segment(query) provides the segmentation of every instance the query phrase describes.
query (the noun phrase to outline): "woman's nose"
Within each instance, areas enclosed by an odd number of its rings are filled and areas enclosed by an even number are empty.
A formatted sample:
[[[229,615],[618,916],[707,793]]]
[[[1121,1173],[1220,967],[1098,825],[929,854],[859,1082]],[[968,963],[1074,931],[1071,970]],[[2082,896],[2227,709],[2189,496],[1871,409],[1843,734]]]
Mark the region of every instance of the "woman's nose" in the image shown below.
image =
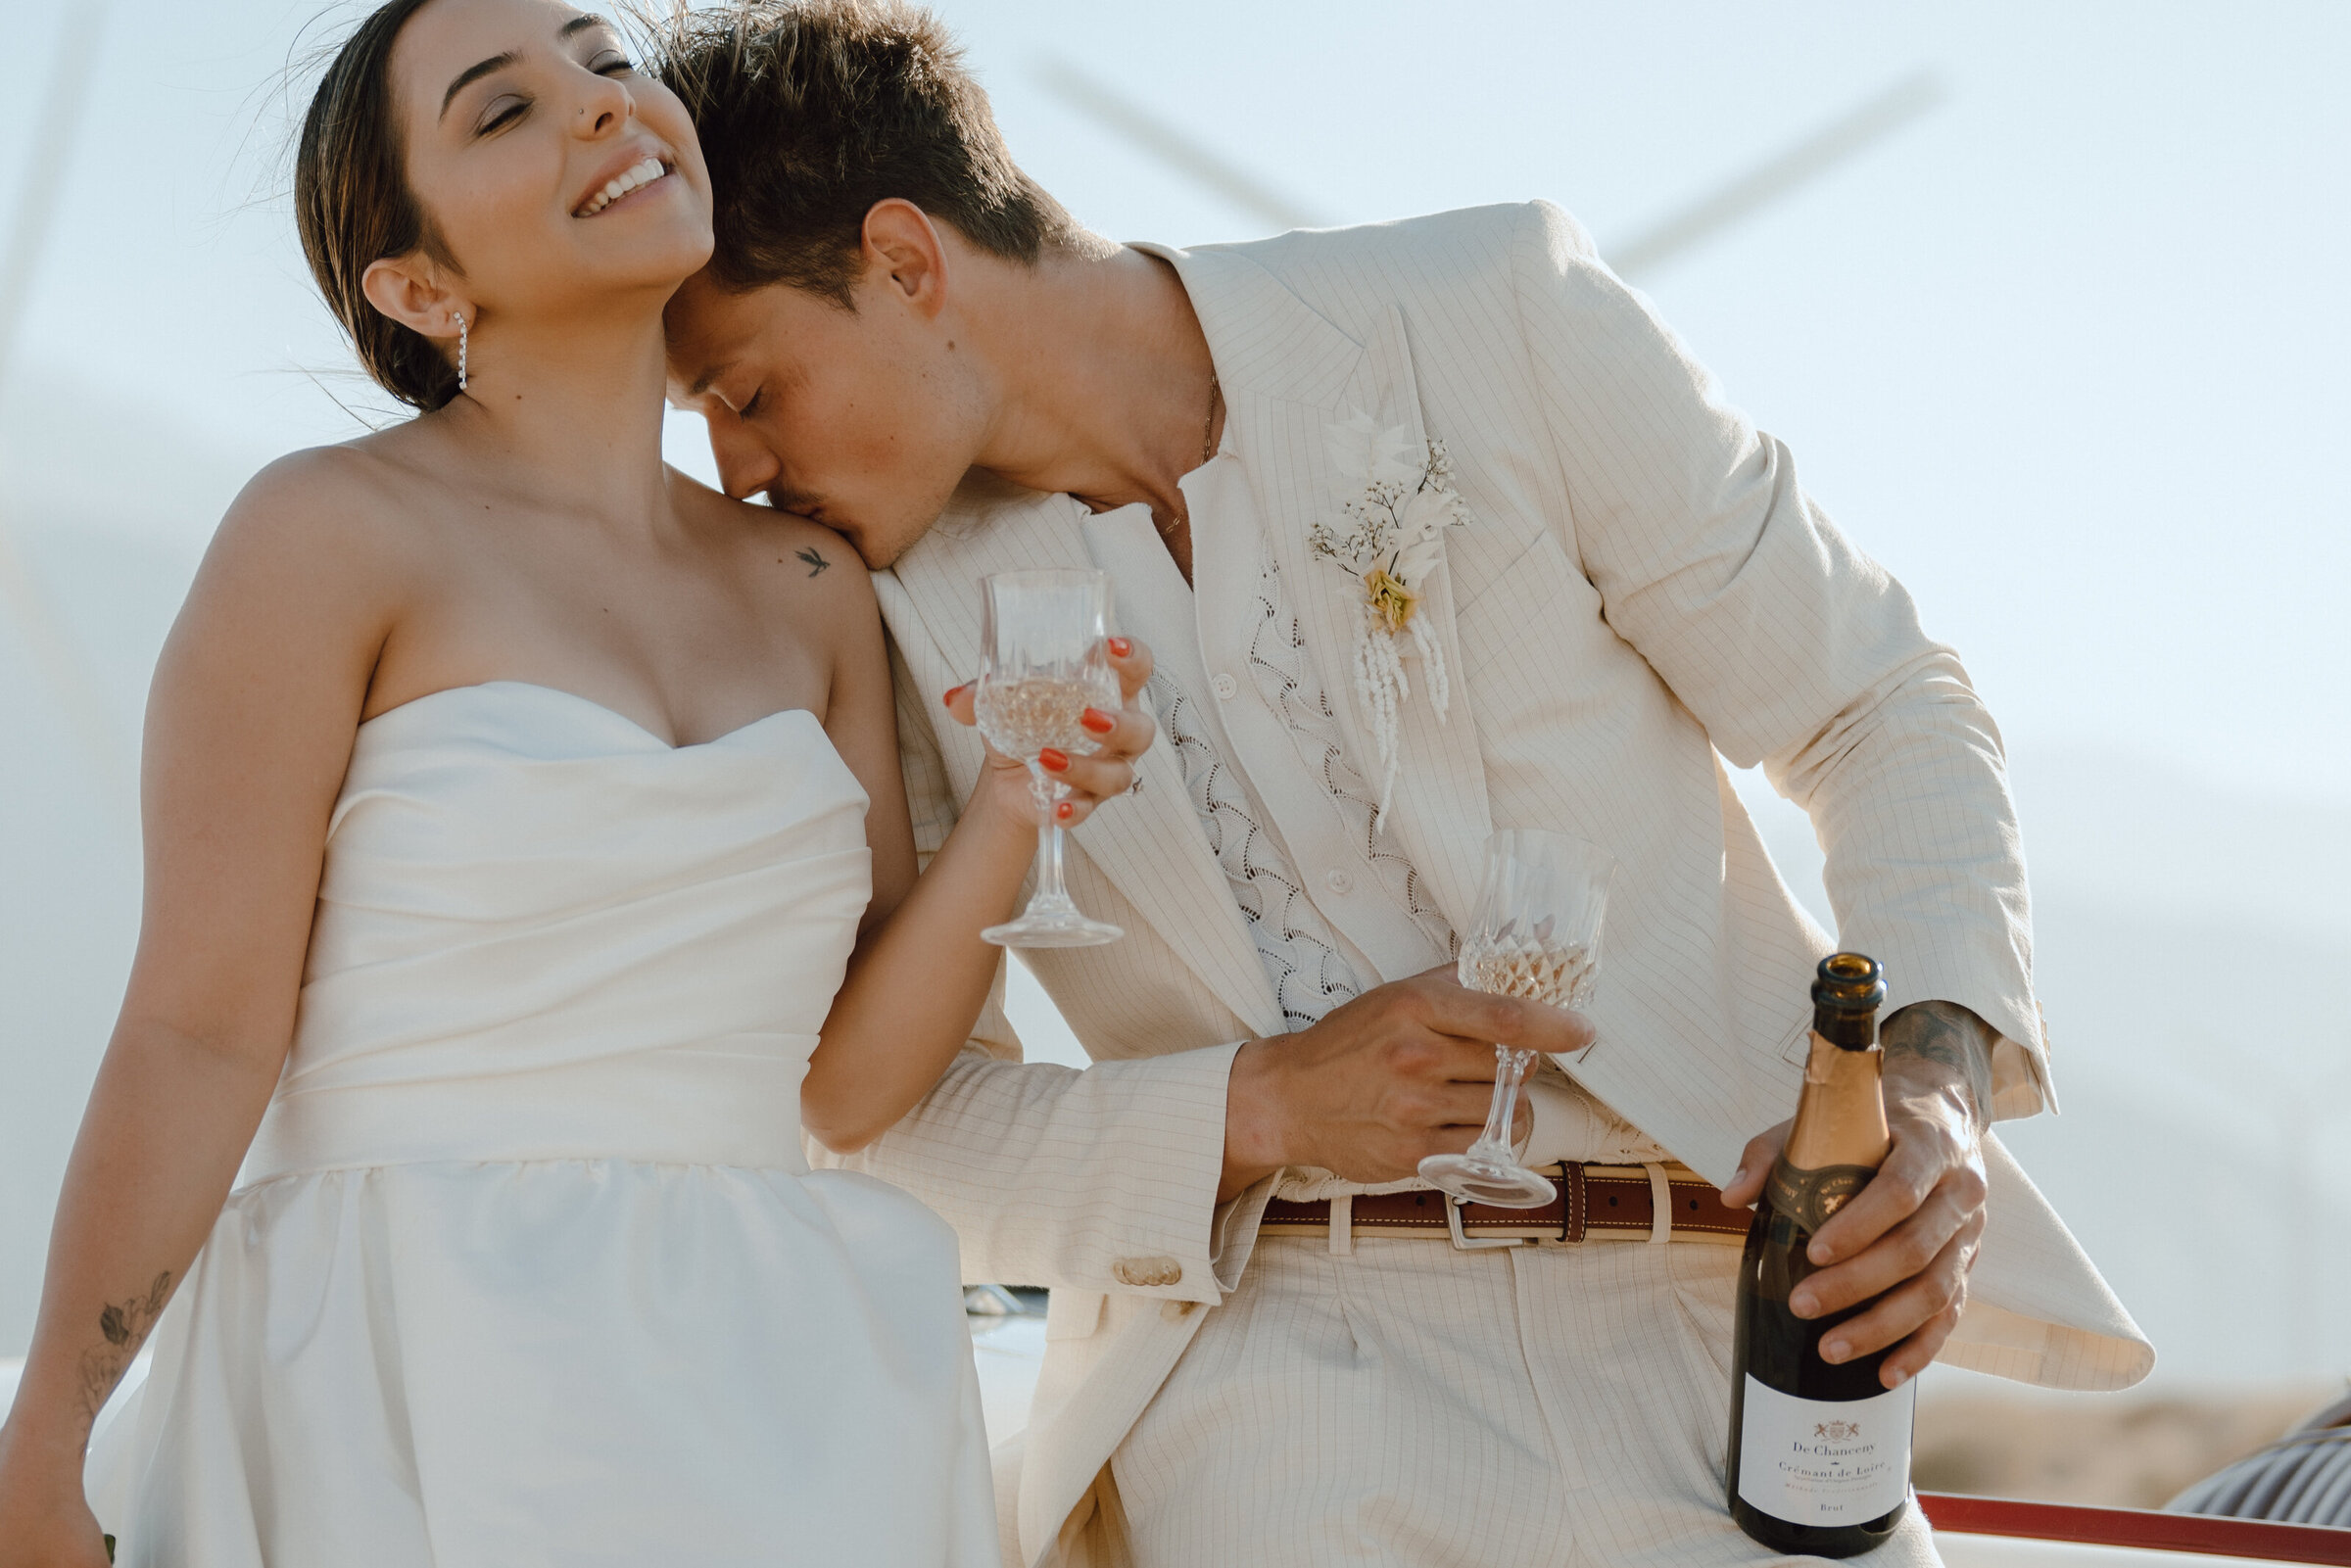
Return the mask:
[[[589,87],[584,87],[575,119],[575,133],[587,139],[599,138],[624,126],[634,118],[634,100],[625,82],[611,77],[592,74]]]

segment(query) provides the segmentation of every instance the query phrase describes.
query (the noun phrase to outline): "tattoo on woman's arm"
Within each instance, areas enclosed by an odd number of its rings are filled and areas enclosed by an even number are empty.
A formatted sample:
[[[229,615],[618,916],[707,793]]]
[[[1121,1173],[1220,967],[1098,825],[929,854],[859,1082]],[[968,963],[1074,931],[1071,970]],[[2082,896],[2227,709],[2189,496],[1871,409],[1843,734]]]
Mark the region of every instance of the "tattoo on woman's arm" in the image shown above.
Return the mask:
[[[1991,1123],[1993,1086],[1991,1055],[1995,1032],[1969,1009],[1950,1002],[1930,1001],[1906,1006],[1886,1020],[1880,1031],[1890,1069],[1905,1058],[1931,1062],[1954,1069],[1966,1084],[1972,1097],[1975,1119],[1980,1128]]]
[[[173,1277],[169,1271],[158,1272],[145,1294],[131,1296],[119,1303],[103,1304],[97,1324],[106,1344],[84,1352],[80,1361],[81,1393],[84,1416],[93,1421],[159,1317],[168,1299]]]

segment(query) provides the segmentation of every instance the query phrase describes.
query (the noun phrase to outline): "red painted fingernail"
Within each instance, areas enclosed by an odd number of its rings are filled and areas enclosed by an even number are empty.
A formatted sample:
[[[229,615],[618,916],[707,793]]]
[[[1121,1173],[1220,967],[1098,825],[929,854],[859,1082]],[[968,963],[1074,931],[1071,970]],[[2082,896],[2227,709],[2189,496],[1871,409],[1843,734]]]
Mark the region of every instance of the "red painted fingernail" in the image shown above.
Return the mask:
[[[968,683],[951,688],[942,694],[942,703],[951,707],[956,697],[967,689]]]
[[[1108,648],[1114,656],[1123,659],[1128,657],[1131,653],[1133,644],[1130,640],[1123,637],[1113,637],[1108,640]]]
[[[1073,803],[1065,801],[1056,805],[1056,816],[1058,820],[1067,821],[1075,815],[1075,807]]]
[[[1047,747],[1040,750],[1038,756],[1039,764],[1049,771],[1058,772],[1066,770],[1070,763],[1069,757],[1057,748]]]
[[[1116,721],[1114,717],[1097,709],[1089,707],[1081,714],[1081,722],[1084,728],[1096,734],[1109,734],[1115,727]]]

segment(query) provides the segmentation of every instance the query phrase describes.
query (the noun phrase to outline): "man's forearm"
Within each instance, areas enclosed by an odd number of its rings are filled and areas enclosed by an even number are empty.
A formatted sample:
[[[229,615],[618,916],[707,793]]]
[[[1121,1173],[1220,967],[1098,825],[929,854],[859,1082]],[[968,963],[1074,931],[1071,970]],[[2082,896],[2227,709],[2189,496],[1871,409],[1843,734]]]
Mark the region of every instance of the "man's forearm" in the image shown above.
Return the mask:
[[[1935,1090],[1963,1095],[1966,1117],[1979,1136],[1991,1124],[1993,1088],[1992,1053],[1995,1031],[1968,1008],[1946,1001],[1927,1001],[1906,1006],[1885,1020],[1880,1031],[1890,1094]]]

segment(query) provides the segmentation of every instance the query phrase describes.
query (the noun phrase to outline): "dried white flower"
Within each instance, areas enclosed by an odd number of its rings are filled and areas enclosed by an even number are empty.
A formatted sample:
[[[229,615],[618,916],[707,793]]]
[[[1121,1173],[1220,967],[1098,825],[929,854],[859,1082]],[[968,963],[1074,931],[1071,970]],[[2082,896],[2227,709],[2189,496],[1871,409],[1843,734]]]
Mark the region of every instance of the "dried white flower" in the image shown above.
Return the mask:
[[[1377,814],[1383,818],[1390,804],[1400,760],[1400,714],[1411,693],[1400,637],[1409,630],[1412,649],[1422,663],[1428,696],[1442,722],[1449,708],[1450,685],[1441,645],[1417,612],[1426,592],[1426,579],[1443,561],[1442,531],[1471,521],[1466,505],[1452,485],[1453,464],[1442,442],[1415,443],[1405,425],[1383,429],[1359,409],[1327,431],[1327,452],[1350,491],[1339,509],[1351,527],[1343,534],[1321,521],[1309,529],[1309,550],[1354,576],[1363,587],[1352,663],[1356,695],[1376,748],[1380,786]]]

